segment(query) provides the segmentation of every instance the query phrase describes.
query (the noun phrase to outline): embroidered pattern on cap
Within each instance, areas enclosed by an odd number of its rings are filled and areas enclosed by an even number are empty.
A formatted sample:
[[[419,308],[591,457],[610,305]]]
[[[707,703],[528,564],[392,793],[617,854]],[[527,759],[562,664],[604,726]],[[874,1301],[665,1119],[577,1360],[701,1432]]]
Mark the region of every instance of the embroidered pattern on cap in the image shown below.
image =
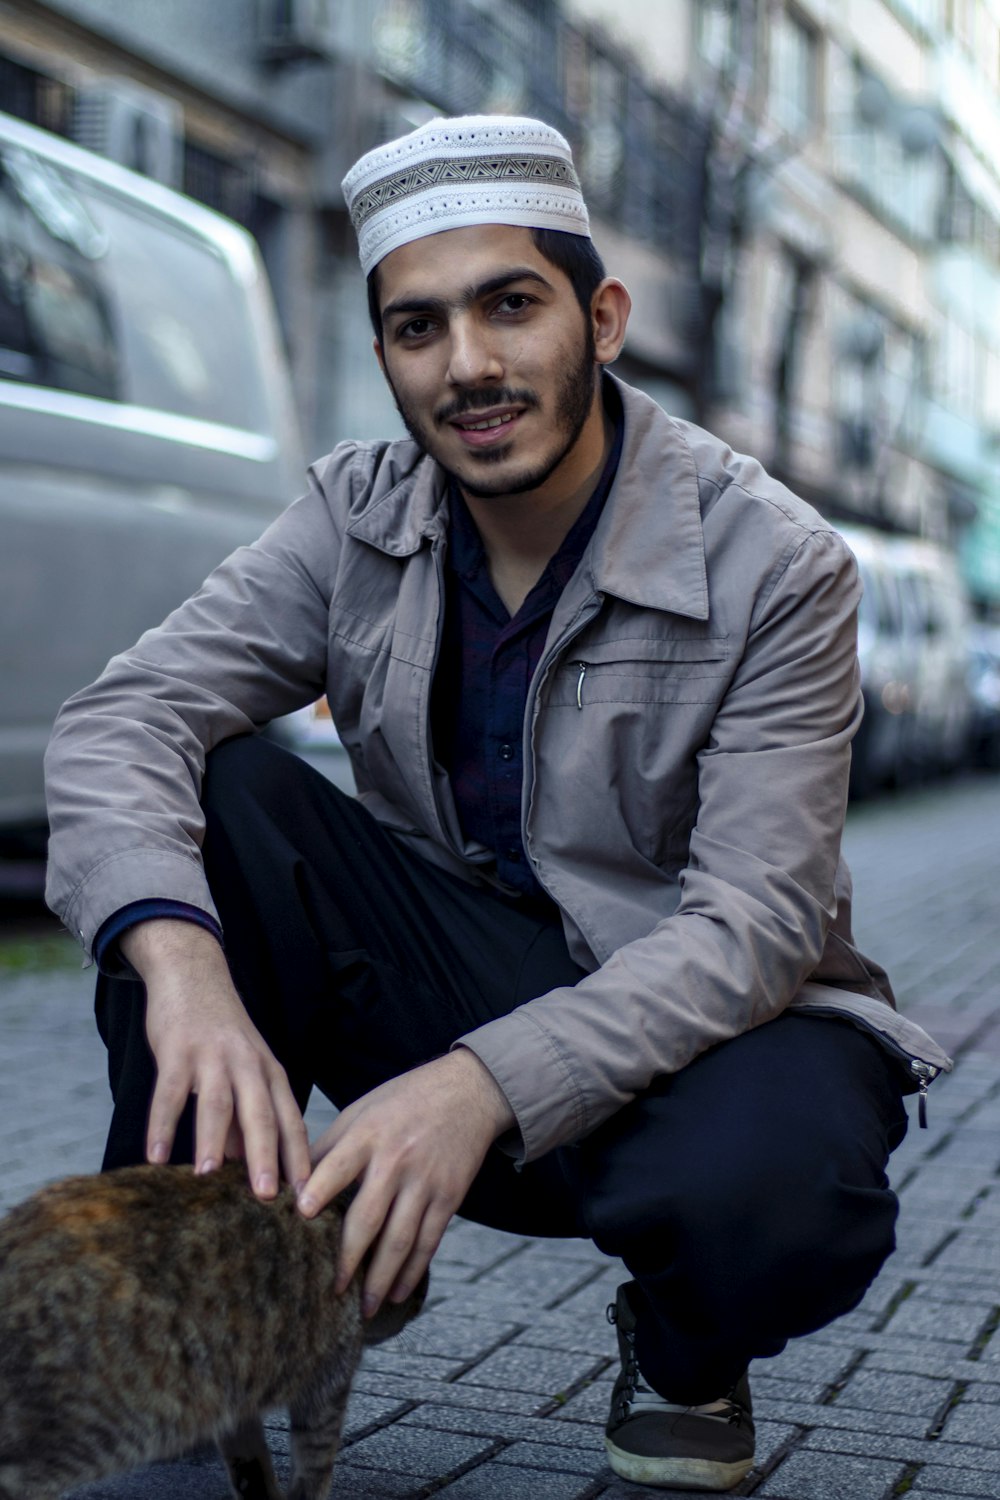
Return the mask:
[[[573,166],[565,160],[548,156],[523,156],[515,158],[503,154],[456,160],[453,156],[410,165],[381,179],[360,192],[351,209],[351,220],[358,233],[372,215],[410,195],[440,185],[452,183],[456,185],[485,182],[516,181],[533,184],[545,183],[564,184],[579,191],[580,184]]]

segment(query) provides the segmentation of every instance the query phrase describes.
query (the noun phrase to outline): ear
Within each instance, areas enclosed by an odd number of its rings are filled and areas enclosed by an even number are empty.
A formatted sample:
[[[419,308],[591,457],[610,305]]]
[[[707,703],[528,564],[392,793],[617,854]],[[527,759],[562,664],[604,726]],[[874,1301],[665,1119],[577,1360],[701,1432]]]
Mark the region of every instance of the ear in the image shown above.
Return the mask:
[[[381,371],[383,375],[388,379],[381,343],[378,338],[373,338],[373,350]]]
[[[597,363],[604,365],[612,363],[619,353],[624,340],[631,304],[631,298],[623,283],[616,278],[608,277],[603,280],[595,290],[591,303],[591,315]]]

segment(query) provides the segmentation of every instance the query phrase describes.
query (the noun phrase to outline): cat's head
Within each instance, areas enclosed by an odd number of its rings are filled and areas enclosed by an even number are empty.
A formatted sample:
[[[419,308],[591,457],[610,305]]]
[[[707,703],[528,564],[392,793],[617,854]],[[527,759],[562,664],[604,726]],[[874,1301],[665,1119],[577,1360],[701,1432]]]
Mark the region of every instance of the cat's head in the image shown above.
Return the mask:
[[[377,1344],[392,1338],[399,1334],[409,1321],[416,1317],[422,1309],[429,1287],[429,1276],[426,1270],[420,1281],[410,1295],[402,1303],[395,1303],[385,1300],[374,1317],[365,1321],[363,1327],[363,1336],[365,1344]]]

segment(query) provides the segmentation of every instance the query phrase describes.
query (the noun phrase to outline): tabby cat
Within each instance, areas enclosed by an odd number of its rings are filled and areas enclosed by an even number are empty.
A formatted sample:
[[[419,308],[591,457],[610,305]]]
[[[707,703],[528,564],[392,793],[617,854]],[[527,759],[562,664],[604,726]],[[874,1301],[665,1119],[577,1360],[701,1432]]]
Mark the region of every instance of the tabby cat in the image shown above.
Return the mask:
[[[404,1305],[386,1304],[371,1322],[361,1319],[359,1276],[342,1297],[333,1294],[344,1207],[335,1204],[311,1221],[299,1215],[289,1188],[267,1204],[256,1200],[247,1186],[245,1165],[237,1162],[202,1177],[187,1168],[138,1165],[97,1177],[73,1177],[46,1187],[0,1220],[0,1500],[51,1500],[71,1487],[152,1461],[172,1458],[212,1438],[226,1459],[234,1494],[245,1500],[281,1500],[259,1416],[273,1406],[289,1407],[294,1468],[288,1500],[318,1500],[327,1494],[351,1381],[364,1343],[390,1338],[421,1309],[427,1279]]]

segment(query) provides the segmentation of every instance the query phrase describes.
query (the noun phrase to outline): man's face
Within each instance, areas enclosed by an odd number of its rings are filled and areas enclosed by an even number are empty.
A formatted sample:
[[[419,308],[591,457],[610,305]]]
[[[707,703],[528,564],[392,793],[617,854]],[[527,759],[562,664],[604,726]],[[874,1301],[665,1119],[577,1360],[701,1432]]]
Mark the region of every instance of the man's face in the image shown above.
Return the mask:
[[[412,437],[475,497],[505,496],[536,489],[572,470],[574,452],[588,423],[600,423],[593,333],[566,275],[537,252],[528,229],[490,224],[447,231],[412,242],[389,254],[378,268],[383,334],[380,358],[401,415]]]

